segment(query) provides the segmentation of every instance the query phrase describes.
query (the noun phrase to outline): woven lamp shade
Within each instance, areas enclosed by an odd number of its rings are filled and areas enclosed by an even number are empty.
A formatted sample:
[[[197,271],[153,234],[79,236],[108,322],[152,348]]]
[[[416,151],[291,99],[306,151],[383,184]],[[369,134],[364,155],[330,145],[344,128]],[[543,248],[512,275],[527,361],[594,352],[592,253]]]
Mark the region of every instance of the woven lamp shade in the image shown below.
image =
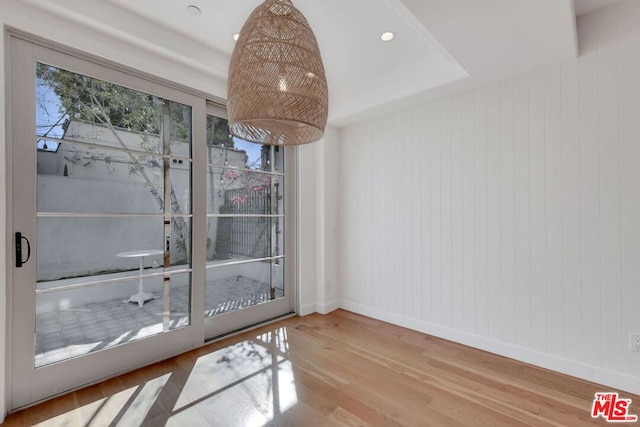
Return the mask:
[[[327,121],[328,103],[328,92],[324,68],[316,39],[306,19],[289,0],[267,0],[252,12],[242,28],[231,58],[229,71],[227,107],[231,134],[245,140],[262,144],[277,145],[296,145],[316,141],[322,138]]]

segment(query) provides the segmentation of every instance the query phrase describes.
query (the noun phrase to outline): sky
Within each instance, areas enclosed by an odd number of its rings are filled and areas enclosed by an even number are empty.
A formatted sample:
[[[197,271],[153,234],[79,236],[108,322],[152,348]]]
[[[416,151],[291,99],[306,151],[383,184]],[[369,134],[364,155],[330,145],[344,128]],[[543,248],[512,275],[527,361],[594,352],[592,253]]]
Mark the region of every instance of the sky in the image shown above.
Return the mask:
[[[250,169],[260,169],[261,163],[261,149],[262,145],[245,141],[234,137],[233,139],[235,144],[236,149],[246,151],[248,158],[248,164],[250,167]]]

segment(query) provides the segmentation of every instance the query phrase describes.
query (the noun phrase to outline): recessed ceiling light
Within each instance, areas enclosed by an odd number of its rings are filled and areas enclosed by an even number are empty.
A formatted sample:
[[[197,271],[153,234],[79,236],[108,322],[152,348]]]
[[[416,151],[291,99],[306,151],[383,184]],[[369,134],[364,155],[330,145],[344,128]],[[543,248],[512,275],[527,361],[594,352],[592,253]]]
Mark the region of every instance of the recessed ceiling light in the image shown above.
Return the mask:
[[[233,40],[236,41],[237,41],[239,37],[239,33],[235,33],[233,36]]]
[[[190,14],[195,15],[200,15],[201,13],[201,9],[198,7],[194,5],[189,5],[187,8],[187,10]]]
[[[382,41],[389,41],[393,39],[394,37],[394,33],[392,32],[383,32],[380,37]]]

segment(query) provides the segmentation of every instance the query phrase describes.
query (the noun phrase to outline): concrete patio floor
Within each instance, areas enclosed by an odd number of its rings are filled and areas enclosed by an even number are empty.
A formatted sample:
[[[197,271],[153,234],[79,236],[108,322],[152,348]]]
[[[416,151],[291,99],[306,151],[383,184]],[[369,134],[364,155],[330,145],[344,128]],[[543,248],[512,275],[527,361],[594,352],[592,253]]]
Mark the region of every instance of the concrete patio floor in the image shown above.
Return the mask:
[[[161,298],[148,301],[141,307],[120,298],[39,313],[36,317],[36,343],[35,366],[39,367],[159,333],[163,332],[163,302]],[[244,277],[236,276],[207,282],[206,291],[205,316],[215,316],[269,301],[270,295],[269,285]],[[190,321],[188,310],[189,293],[186,285],[170,287],[170,330],[187,325]],[[275,298],[283,297],[283,290],[276,288]]]

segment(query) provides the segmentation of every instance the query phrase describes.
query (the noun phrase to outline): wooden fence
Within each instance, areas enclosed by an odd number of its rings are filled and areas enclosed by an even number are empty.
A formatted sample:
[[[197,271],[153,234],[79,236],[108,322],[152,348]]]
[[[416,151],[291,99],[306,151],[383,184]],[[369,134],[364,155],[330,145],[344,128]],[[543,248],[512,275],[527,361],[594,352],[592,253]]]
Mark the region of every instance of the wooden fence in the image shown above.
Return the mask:
[[[231,214],[240,216],[231,218],[228,252],[238,255],[258,258],[271,256],[271,217],[249,217],[241,215],[271,215],[271,190],[269,185],[259,186],[225,190],[224,196],[225,212]]]

